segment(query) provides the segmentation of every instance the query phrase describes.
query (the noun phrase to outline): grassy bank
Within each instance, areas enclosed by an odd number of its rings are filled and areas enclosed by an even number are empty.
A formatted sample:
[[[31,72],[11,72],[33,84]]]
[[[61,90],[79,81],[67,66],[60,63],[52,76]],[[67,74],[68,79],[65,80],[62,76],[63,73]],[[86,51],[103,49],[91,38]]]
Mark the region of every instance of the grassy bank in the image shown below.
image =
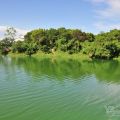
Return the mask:
[[[53,59],[64,59],[68,60],[66,59],[79,60],[92,60],[86,55],[84,55],[80,53],[78,54],[70,54],[63,52],[57,52],[59,51],[55,52],[53,55],[52,53],[46,54],[42,52],[37,52],[37,53],[32,55],[32,57],[34,57],[40,59],[48,58]],[[25,54],[15,53],[9,53],[8,56],[13,57],[27,57],[29,56]]]
[[[40,52],[36,52],[38,53],[32,55],[32,57],[39,59],[43,59],[47,58],[52,59],[67,60],[71,59],[72,60],[77,60],[84,61],[85,60],[89,61],[93,60],[86,55],[81,53],[73,54],[69,54],[65,52],[61,52],[57,51],[53,54],[51,53],[47,54],[49,53]],[[15,56],[15,58],[18,57],[30,57],[24,53],[10,53],[7,55],[14,58]],[[115,60],[120,61],[120,57],[116,58],[112,59]]]
[[[120,62],[120,57],[116,58],[112,59],[115,60],[116,60]]]

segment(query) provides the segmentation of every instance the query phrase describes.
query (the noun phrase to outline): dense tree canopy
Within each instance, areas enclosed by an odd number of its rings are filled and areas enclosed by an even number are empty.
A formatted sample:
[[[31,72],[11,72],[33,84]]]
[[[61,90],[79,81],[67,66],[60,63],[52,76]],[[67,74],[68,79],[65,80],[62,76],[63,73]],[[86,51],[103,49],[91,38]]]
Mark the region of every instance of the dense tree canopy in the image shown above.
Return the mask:
[[[7,32],[9,37],[8,38],[4,37],[6,38],[0,42],[0,49],[2,52],[3,48],[8,48],[12,50],[12,52],[25,53],[31,56],[33,54],[37,52],[38,51],[42,51],[46,53],[50,53],[54,50],[55,51],[61,51],[66,52],[70,54],[79,53],[85,54],[92,58],[103,59],[111,59],[119,56],[120,54],[120,30],[112,30],[109,32],[104,33],[104,32],[101,33],[97,35],[95,35],[91,33],[85,33],[78,29],[68,29],[64,28],[52,29],[54,28],[48,29],[38,29],[27,33],[24,37],[24,41],[18,41],[14,42],[14,41],[11,42],[11,38],[13,41],[14,36],[16,31],[12,28],[11,29],[6,31]]]
[[[9,27],[9,29],[8,27],[5,33],[5,38],[1,41],[0,42],[0,52],[5,55],[9,53],[7,52],[9,52],[12,50],[10,49],[15,40],[16,32],[16,31],[13,27]]]

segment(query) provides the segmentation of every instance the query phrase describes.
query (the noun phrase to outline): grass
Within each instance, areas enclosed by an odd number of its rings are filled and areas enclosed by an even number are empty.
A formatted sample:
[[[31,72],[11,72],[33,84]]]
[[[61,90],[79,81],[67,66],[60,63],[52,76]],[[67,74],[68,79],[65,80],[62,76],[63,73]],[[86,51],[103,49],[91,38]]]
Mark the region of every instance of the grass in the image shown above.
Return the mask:
[[[63,60],[67,59],[65,60],[69,59],[76,60],[91,60],[88,56],[80,53],[74,54],[70,54],[63,52],[56,51],[53,55],[52,53],[48,54],[46,52],[46,54],[42,52],[37,52],[37,53],[32,55],[32,57],[34,57],[40,59],[48,58],[53,59],[62,59],[60,60],[65,59]],[[9,53],[8,57],[9,56],[14,57],[27,57],[28,55],[21,53],[23,54],[17,53]]]
[[[113,59],[119,61],[120,61],[120,57],[116,58]]]
[[[57,52],[59,51],[55,52],[54,54],[50,53],[51,54],[46,54],[42,52],[39,52],[33,55],[33,57],[40,58],[46,58],[59,59],[66,59],[79,60],[91,60],[87,55],[79,54],[81,53],[75,54],[70,54],[63,52]]]
[[[32,57],[40,60],[45,59],[58,60],[62,61],[65,60],[63,61],[67,60],[71,60],[84,61],[91,61],[93,60],[86,55],[81,53],[73,54],[69,54],[65,52],[57,51],[53,54],[51,53],[47,54],[49,53],[45,53],[38,51],[40,52],[36,52],[38,53],[32,55]],[[24,53],[11,53],[11,52],[7,55],[13,58],[21,58],[30,57]],[[116,58],[115,58],[112,60],[119,61],[120,63],[120,57]]]
[[[8,55],[8,56],[13,57],[27,57],[27,55],[23,53],[11,53],[11,51]]]

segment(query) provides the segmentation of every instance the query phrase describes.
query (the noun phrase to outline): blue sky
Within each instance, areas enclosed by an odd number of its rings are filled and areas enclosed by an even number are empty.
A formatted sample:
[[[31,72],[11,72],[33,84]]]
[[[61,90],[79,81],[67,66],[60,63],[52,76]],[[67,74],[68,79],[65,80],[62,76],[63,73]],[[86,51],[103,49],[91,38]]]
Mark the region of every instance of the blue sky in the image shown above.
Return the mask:
[[[117,28],[118,30],[120,27],[120,11],[119,13],[120,7],[120,0],[0,0],[0,36],[3,34],[7,26],[12,26],[16,28],[17,29],[19,33],[23,34],[30,30],[38,28],[56,28],[60,27],[73,28],[77,28],[87,32],[99,33],[101,31],[107,31],[111,29]]]

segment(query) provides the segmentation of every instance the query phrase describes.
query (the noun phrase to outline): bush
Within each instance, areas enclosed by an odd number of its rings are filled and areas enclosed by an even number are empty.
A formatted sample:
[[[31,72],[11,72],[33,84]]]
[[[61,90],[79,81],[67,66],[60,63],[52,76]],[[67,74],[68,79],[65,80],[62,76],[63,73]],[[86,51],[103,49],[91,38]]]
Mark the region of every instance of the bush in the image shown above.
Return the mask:
[[[27,49],[27,47],[25,43],[21,41],[19,41],[15,42],[12,46],[12,51],[13,53],[17,52],[20,53],[24,53]]]

